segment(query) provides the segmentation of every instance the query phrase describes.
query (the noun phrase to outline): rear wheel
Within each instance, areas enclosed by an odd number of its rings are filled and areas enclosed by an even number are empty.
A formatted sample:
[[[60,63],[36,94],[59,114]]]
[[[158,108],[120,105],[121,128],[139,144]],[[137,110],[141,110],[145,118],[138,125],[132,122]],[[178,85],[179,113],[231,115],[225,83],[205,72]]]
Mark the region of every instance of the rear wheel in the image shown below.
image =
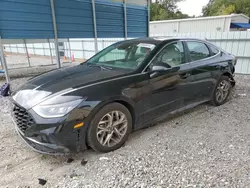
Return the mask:
[[[226,76],[221,76],[221,77],[218,82],[215,88],[212,96],[212,100],[211,101],[214,106],[218,106],[224,104],[227,100],[229,96],[231,91],[232,85],[230,81],[230,78]]]
[[[119,103],[113,103],[105,106],[99,111],[95,115],[90,124],[87,134],[87,141],[90,147],[94,150],[100,152],[109,152],[117,149],[121,147],[125,142],[128,138],[129,134],[132,129],[132,118],[130,113],[128,109],[124,106]]]

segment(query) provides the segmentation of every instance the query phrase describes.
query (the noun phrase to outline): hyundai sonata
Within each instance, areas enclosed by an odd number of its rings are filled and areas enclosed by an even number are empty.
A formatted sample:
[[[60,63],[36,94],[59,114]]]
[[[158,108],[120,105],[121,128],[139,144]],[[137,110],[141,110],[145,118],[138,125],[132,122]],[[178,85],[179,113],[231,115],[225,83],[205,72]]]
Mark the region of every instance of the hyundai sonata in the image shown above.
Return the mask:
[[[67,154],[71,152],[84,150],[90,147],[97,152],[108,152],[120,148],[125,142],[131,132],[145,127],[169,115],[198,105],[209,101],[216,106],[224,104],[227,100],[231,89],[235,84],[233,76],[235,71],[236,58],[205,40],[185,38],[143,38],[119,42],[108,47],[80,65],[68,68],[57,69],[38,76],[31,79],[13,94],[13,118],[17,132],[26,143],[38,152],[49,154]]]

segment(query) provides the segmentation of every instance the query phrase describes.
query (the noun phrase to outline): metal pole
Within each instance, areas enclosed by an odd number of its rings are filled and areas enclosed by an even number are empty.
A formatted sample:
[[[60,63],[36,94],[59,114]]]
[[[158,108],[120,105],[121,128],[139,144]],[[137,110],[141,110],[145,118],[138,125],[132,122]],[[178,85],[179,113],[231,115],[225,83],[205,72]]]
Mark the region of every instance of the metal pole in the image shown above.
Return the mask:
[[[72,62],[72,58],[71,60],[72,53],[71,55],[72,51],[71,53],[71,47],[69,38],[67,39],[68,41],[69,51],[70,55],[69,57],[71,64]]]
[[[102,40],[102,49],[104,49],[104,40]]]
[[[33,45],[32,43],[34,55],[36,55],[34,43]]]
[[[57,68],[61,68],[61,65],[59,53],[58,38],[57,31],[56,20],[55,13],[54,4],[54,0],[50,0],[51,4],[52,17],[53,21],[54,34],[55,38],[54,40],[55,48],[57,63]]]
[[[84,61],[85,60],[85,56],[84,58],[85,55],[84,50],[84,43],[82,39],[82,45],[83,57]]]
[[[180,25],[180,21],[178,21],[177,24],[177,33],[179,33]]]
[[[16,43],[17,53],[19,53],[18,46]]]
[[[68,42],[66,46],[67,54],[67,58],[71,59],[71,55],[69,50],[69,46]]]
[[[10,51],[12,54],[11,44],[9,44]]]
[[[124,0],[124,30],[125,34],[125,38],[126,40],[128,36],[127,33],[127,11],[126,0]]]
[[[3,46],[1,36],[0,37],[0,55],[1,63],[4,69],[5,73],[5,75],[7,83],[10,83],[10,77],[9,79],[8,69],[6,61],[4,54]]]
[[[28,60],[29,68],[31,66],[30,61],[30,59],[27,46],[26,41],[27,40],[23,39],[25,47],[26,53],[26,55]]]
[[[44,43],[42,43],[43,49],[43,55],[46,56],[45,50]]]
[[[148,37],[150,37],[150,0],[148,0]]]
[[[51,61],[53,65],[53,59],[51,47],[50,40],[48,38],[48,41],[50,53]]]
[[[99,52],[98,51],[98,45],[97,36],[98,38],[97,33],[96,18],[95,4],[95,0],[92,0],[92,5],[93,17],[94,31],[94,38],[95,42],[94,40],[95,44],[95,53]]]

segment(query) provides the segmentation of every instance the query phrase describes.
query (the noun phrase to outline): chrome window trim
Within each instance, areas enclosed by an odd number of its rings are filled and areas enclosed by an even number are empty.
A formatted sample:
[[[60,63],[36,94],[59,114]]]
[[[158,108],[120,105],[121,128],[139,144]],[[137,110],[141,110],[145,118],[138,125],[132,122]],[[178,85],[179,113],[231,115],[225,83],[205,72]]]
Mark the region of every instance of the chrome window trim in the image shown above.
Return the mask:
[[[195,61],[191,61],[180,65],[181,66],[174,66],[176,67],[180,67],[184,65],[198,62],[202,60],[208,60],[213,58],[221,53],[222,51],[221,49],[209,42],[197,39],[180,39],[182,40],[174,41],[163,46],[146,66],[143,70],[142,73],[146,72],[147,69],[152,62],[153,61],[154,61],[157,55],[161,52],[162,52],[163,49],[169,45],[170,45],[176,42],[196,42],[206,44],[206,45],[208,49],[209,50],[211,49],[207,46],[208,44],[214,46],[219,52],[215,55],[211,56],[207,58]],[[185,51],[185,46],[184,49]]]

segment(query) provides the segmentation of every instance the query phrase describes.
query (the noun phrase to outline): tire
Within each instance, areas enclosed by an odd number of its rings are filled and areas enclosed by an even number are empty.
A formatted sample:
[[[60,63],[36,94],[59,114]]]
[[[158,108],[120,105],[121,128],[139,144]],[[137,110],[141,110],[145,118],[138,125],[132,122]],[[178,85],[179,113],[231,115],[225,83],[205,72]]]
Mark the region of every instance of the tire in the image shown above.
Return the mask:
[[[90,122],[89,127],[87,133],[87,142],[90,147],[94,150],[98,152],[105,152],[103,153],[109,152],[115,150],[119,148],[127,141],[128,137],[132,130],[132,119],[131,115],[129,111],[126,107],[119,103],[112,103],[105,106],[98,111]],[[120,121],[124,122],[119,124]],[[106,139],[108,140],[106,143]]]
[[[231,81],[230,83],[230,78],[227,76],[221,76],[216,85],[212,94],[211,104],[215,106],[219,106],[222,105],[227,102],[229,96],[231,92],[232,86]],[[224,87],[225,91],[222,90],[222,87]],[[225,86],[226,84],[227,86],[227,87]],[[222,97],[219,97],[220,96]]]

